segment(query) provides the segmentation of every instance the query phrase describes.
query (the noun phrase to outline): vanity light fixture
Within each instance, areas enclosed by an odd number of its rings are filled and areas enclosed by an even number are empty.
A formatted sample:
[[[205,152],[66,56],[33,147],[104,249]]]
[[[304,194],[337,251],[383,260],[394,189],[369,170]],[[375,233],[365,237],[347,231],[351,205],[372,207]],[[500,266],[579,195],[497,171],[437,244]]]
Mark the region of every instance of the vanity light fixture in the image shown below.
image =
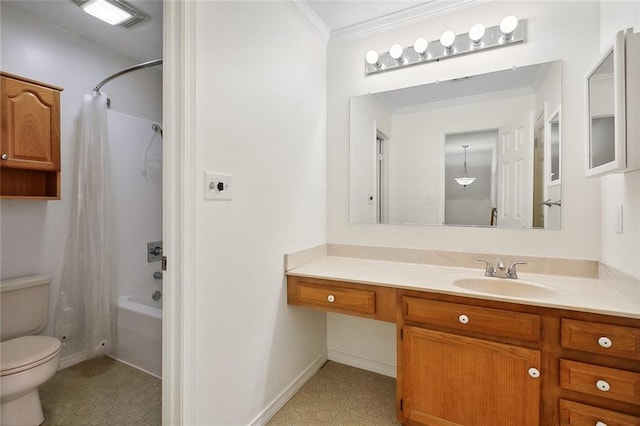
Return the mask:
[[[401,45],[399,44],[395,44],[390,48],[389,52],[389,55],[399,63],[403,63],[403,49]]]
[[[474,24],[466,34],[456,34],[450,30],[443,32],[439,40],[429,41],[422,37],[417,39],[412,46],[404,48],[399,44],[394,44],[388,52],[380,53],[374,50],[367,52],[365,59],[365,75],[374,74],[380,72],[418,64],[432,62],[454,57],[465,54],[474,53],[489,49],[505,47],[509,45],[525,42],[525,20],[519,20],[514,16],[510,15],[502,19],[500,24],[488,28],[481,24]]]
[[[453,179],[457,182],[457,183],[465,188],[476,180],[476,178],[467,176],[467,166],[466,155],[467,149],[470,145],[463,145],[464,152],[463,175],[462,177],[457,177]]]
[[[470,28],[469,33],[468,32],[469,37],[473,43],[474,48],[475,47],[479,46],[486,31],[484,26],[481,24],[475,24]]]
[[[421,56],[421,58],[425,57],[426,53],[429,43],[425,38],[419,38],[414,41],[413,47],[414,51]]]

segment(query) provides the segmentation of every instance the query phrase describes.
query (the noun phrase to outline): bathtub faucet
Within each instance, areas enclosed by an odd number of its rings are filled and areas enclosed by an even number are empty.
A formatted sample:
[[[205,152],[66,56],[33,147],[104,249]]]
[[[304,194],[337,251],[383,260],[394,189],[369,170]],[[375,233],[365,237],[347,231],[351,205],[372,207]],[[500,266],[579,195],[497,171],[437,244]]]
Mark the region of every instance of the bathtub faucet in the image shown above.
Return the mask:
[[[161,271],[155,271],[153,274],[153,278],[156,279],[163,279],[163,275]]]

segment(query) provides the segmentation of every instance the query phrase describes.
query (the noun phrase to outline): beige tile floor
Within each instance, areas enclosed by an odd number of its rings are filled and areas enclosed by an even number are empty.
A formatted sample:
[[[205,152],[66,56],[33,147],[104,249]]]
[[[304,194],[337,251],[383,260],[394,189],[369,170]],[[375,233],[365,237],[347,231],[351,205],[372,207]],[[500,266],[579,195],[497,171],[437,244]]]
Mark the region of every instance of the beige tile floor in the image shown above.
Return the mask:
[[[111,426],[130,425],[150,426],[161,425],[161,380],[108,357],[93,359],[60,371],[39,389],[45,416],[44,426],[55,425],[73,426],[78,425],[107,425]],[[267,425],[272,426],[303,425],[318,426],[324,425],[357,426],[398,425],[395,416],[395,379],[360,369],[329,361],[296,393]]]
[[[305,384],[269,422],[268,426],[293,425],[299,426],[308,425],[316,426],[325,425],[356,426],[398,425],[396,418],[396,383],[395,379],[360,369],[329,361]]]
[[[57,372],[52,379],[40,387],[40,395],[45,417],[44,426],[57,425],[71,426],[78,425],[107,425],[111,426],[130,425],[150,426],[161,425],[161,380],[120,362],[108,357],[104,357],[87,361]]]

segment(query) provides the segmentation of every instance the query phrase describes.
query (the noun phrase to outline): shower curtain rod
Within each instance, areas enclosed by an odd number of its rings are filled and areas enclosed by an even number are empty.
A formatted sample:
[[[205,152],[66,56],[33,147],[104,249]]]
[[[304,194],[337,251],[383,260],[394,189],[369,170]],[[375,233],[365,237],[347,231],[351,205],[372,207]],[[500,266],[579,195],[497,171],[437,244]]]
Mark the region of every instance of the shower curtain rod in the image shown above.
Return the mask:
[[[149,67],[160,65],[163,63],[163,59],[157,59],[131,66],[115,73],[105,79],[99,83],[94,87],[93,91],[100,93],[100,89],[107,83],[112,80],[122,75],[126,74],[130,72]]]

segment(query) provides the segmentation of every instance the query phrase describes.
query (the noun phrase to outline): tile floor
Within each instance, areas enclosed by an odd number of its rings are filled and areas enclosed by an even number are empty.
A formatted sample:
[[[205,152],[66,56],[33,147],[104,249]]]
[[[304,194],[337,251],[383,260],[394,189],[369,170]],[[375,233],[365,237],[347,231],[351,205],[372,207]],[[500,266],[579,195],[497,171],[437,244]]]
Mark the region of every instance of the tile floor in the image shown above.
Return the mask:
[[[161,380],[109,357],[103,357],[84,362],[57,372],[52,379],[40,387],[40,395],[45,417],[44,426],[57,425],[71,426],[78,425],[107,425],[111,426],[130,425],[150,426],[161,425]]]
[[[130,425],[150,426],[161,425],[161,380],[108,357],[86,361],[58,372],[53,378],[39,389],[45,416],[44,426],[57,425],[71,426],[78,425],[107,425],[111,426]],[[326,425],[357,426],[397,425],[395,405],[395,379],[360,369],[329,361],[296,393],[268,424],[269,426],[308,425],[317,426]]]
[[[269,422],[268,426],[281,426],[294,425],[298,426],[311,425],[315,426],[326,425],[355,426],[399,425],[396,419],[396,381],[392,378],[356,368],[329,361],[305,384]]]

